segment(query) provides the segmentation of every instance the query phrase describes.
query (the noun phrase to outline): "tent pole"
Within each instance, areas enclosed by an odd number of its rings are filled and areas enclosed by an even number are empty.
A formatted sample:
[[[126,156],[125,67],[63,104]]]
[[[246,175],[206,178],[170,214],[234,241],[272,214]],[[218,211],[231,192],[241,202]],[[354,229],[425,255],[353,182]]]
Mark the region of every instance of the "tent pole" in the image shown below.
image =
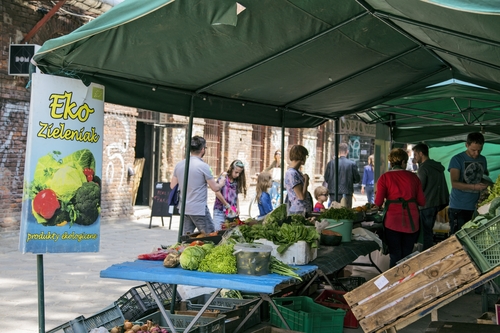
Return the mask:
[[[178,242],[181,242],[181,237],[183,232],[183,228],[185,212],[186,193],[188,180],[190,161],[190,157],[191,147],[190,143],[192,136],[193,129],[194,107],[194,96],[191,96],[190,107],[190,113],[188,125],[186,134],[185,157],[185,169],[183,182],[182,189],[183,194],[181,198],[181,206],[179,227],[178,236]]]
[[[338,199],[338,194],[339,188],[338,183],[339,177],[338,173],[339,167],[339,157],[338,150],[339,152],[340,134],[340,121],[338,117],[334,122],[335,128],[334,139],[334,143],[335,149],[334,147],[335,161],[335,169],[334,173],[335,177],[335,189],[334,191],[335,195],[335,199]]]
[[[283,193],[284,195],[284,180],[285,166],[284,162],[285,152],[285,110],[281,110],[282,114],[281,139],[281,160],[280,164],[281,168],[280,173],[281,171],[280,190],[280,204],[284,203]]]

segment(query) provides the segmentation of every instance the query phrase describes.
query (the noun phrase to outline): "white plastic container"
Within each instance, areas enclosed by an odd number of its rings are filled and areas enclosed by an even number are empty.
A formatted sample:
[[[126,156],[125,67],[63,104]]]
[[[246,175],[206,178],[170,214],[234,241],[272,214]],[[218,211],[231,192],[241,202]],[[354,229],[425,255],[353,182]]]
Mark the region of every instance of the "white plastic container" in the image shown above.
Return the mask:
[[[253,275],[265,275],[269,274],[270,255],[273,247],[266,245],[254,243],[239,243],[234,246],[235,254],[237,261],[237,270],[238,274]]]
[[[264,244],[272,247],[272,251],[271,254],[279,260],[289,265],[305,265],[317,258],[317,248],[312,248],[307,242],[303,241],[299,241],[288,248],[284,253],[280,254],[276,251],[279,245],[276,245],[271,241],[264,239],[258,239],[253,242]]]

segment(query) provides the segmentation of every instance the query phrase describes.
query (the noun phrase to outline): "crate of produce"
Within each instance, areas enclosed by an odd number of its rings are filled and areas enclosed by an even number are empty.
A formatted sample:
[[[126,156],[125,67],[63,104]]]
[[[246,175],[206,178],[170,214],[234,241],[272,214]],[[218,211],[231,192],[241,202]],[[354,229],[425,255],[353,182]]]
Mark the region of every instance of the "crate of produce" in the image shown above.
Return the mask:
[[[103,327],[109,330],[114,327],[123,325],[125,320],[119,307],[115,304],[114,304],[93,315],[89,317],[84,320],[87,331],[89,331],[94,328]]]
[[[216,297],[212,302],[207,309],[210,310],[218,310],[226,316],[225,322],[226,332],[233,332],[258,303],[260,299],[259,298],[251,299],[241,299]],[[207,302],[211,295],[209,293],[192,298],[185,301],[187,310],[200,310],[205,303]],[[260,307],[258,307],[247,320],[241,329],[244,331],[260,323],[261,319]]]
[[[278,253],[277,248],[280,246],[273,243],[273,242],[266,239],[258,239],[253,242],[271,246],[273,248],[271,254],[279,260],[289,265],[305,265],[317,258],[317,248],[312,248],[307,242],[303,241],[299,241],[289,247],[284,253],[280,254]]]
[[[342,333],[344,317],[346,312],[341,309],[331,309],[315,303],[311,298],[302,296],[294,297],[274,298],[273,300],[284,319],[285,319],[291,330],[309,333]],[[275,326],[282,328],[286,327],[272,306],[270,308],[270,323]]]
[[[225,321],[226,315],[220,314],[216,317],[200,317],[192,328],[188,333],[225,333]],[[191,322],[194,318],[194,316],[188,315],[180,315],[172,314],[167,311],[167,315],[178,332],[183,332]],[[161,313],[158,311],[139,319],[138,322],[142,322],[144,323],[150,320],[156,324],[169,330],[167,322]]]
[[[84,316],[80,316],[72,320],[46,332],[47,333],[86,333],[88,332],[84,321],[85,320]]]
[[[120,297],[115,303],[119,306],[124,318],[130,321],[133,321],[158,310],[158,306],[153,297],[148,286],[145,284],[132,288]],[[164,306],[171,304],[173,295],[173,288],[170,284],[158,283],[149,283]],[[181,300],[179,295],[177,295],[177,301]]]
[[[483,224],[477,228],[471,229],[461,229],[455,234],[456,236],[464,246],[483,274],[494,268],[500,264],[500,215]]]
[[[335,309],[341,309],[346,311],[343,324],[347,328],[358,328],[359,324],[351,309],[347,303],[344,298],[345,291],[332,290],[324,290],[315,298],[315,302],[324,306]]]
[[[345,294],[344,297],[363,330],[367,333],[385,329],[398,319],[404,320],[404,318],[418,312],[418,309],[442,298],[464,285],[478,278],[481,273],[456,237],[452,236],[444,241],[406,260],[353,290]]]

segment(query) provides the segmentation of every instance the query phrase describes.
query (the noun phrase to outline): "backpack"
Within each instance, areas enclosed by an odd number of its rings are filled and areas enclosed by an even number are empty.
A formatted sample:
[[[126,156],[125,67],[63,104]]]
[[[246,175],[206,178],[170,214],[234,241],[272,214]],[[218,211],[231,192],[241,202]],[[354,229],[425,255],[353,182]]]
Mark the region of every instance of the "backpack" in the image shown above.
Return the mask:
[[[174,214],[175,211],[179,204],[180,191],[179,190],[179,184],[176,184],[173,189],[170,191],[169,196],[167,201],[168,209],[169,214]]]

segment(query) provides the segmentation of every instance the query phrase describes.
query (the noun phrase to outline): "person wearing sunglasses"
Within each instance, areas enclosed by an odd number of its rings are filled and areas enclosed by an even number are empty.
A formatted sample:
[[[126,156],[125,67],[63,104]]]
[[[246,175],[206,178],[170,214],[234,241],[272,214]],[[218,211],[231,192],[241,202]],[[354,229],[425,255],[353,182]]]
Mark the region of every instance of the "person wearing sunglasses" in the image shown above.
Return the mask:
[[[318,186],[314,191],[314,196],[317,201],[313,209],[313,212],[321,212],[325,210],[324,202],[328,201],[329,195],[328,190],[326,187],[322,186]]]
[[[238,195],[239,193],[243,193],[245,198],[247,192],[246,183],[245,168],[243,162],[240,160],[234,160],[230,165],[227,171],[221,175],[221,179],[224,178],[224,182],[219,192],[215,192],[216,198],[213,211],[213,221],[215,230],[221,230],[224,222],[228,219],[232,219],[240,214]]]

